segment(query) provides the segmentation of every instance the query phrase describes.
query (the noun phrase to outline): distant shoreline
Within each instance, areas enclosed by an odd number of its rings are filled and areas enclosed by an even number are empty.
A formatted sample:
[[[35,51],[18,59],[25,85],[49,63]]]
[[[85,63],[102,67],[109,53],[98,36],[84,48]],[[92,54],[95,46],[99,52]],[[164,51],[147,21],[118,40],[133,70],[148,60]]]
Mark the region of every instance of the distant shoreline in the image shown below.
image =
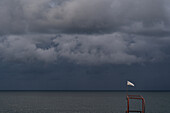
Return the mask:
[[[0,90],[0,92],[14,92],[12,91],[19,92],[126,92],[126,90]],[[128,90],[128,92],[170,92],[170,90]]]

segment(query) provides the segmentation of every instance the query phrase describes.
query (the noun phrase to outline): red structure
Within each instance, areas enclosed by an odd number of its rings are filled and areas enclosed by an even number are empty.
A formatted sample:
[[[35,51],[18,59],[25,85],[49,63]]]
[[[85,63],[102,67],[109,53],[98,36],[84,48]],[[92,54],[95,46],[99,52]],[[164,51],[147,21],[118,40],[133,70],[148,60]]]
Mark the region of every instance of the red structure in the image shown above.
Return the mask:
[[[137,113],[145,113],[145,101],[143,97],[139,95],[127,95],[127,109],[126,113],[136,112]],[[142,111],[140,110],[130,110],[129,107],[130,106],[129,103],[130,99],[137,99],[142,101]]]

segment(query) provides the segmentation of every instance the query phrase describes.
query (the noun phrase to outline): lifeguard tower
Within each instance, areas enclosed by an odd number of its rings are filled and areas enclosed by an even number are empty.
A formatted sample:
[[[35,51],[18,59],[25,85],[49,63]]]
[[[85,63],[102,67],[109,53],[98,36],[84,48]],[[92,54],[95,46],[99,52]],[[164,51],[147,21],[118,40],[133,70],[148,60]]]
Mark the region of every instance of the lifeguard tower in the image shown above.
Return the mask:
[[[127,108],[126,113],[133,113],[131,112],[136,113],[145,113],[145,100],[142,96],[138,95],[128,95],[128,86],[133,86],[134,88],[134,84],[128,81],[127,82],[127,97],[126,95],[127,103]],[[142,105],[140,110],[138,109],[132,109],[134,110],[130,109],[130,101],[132,100],[137,100],[141,101],[139,102],[143,104],[140,105]],[[140,107],[140,106],[139,105],[139,107]]]
[[[127,95],[127,109],[126,113],[136,112],[137,113],[145,113],[145,101],[143,97],[139,95]],[[142,104],[142,110],[130,110],[130,100],[133,99],[141,100]]]

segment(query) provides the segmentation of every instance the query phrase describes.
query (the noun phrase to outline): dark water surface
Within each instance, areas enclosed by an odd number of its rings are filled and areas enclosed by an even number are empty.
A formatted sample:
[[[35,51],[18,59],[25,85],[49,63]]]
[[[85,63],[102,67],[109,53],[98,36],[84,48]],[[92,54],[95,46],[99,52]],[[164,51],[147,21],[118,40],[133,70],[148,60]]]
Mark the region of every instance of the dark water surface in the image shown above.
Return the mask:
[[[68,92],[46,91],[1,91],[0,94],[0,113],[125,113],[126,107],[126,92]],[[170,113],[170,92],[130,92],[134,94],[139,94],[143,96],[145,98],[146,102],[146,113]],[[133,104],[136,102],[132,103]]]

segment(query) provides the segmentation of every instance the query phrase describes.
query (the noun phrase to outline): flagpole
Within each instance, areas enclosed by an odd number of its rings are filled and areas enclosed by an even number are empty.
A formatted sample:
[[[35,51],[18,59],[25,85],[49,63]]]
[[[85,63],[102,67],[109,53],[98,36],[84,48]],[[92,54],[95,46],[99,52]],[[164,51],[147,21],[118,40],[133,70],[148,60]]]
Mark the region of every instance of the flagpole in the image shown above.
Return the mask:
[[[126,89],[126,94],[128,97],[128,85],[126,83],[127,88]]]
[[[129,81],[127,81],[127,96],[128,94],[128,87],[129,85],[134,87],[135,85]]]

